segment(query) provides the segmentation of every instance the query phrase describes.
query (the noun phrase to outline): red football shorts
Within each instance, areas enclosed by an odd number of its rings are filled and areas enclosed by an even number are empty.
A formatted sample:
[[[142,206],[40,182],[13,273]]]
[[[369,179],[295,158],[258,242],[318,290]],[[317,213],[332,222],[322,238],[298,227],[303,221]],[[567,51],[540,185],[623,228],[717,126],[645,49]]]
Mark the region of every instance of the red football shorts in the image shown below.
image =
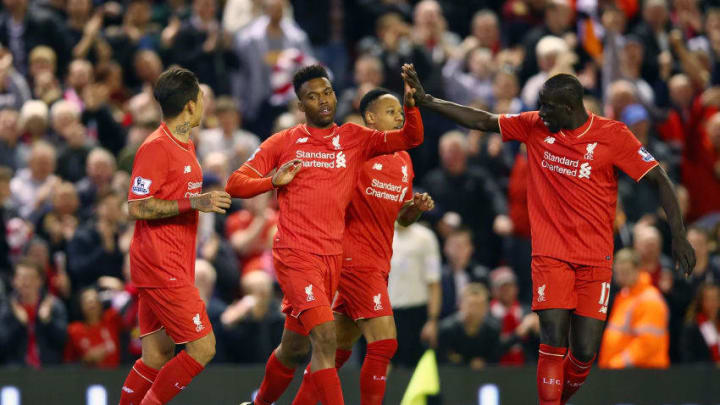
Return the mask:
[[[282,303],[282,310],[287,316],[285,327],[300,334],[307,335],[312,328],[322,323],[333,321],[331,305],[338,286],[341,267],[342,255],[318,255],[299,250],[287,248],[273,249],[273,260],[278,282],[284,295]],[[319,308],[308,313],[306,318],[303,313],[318,306]]]
[[[612,269],[608,268],[579,265],[544,256],[533,256],[532,261],[532,272],[533,292],[532,307],[534,311],[546,309],[573,309],[575,314],[604,321],[607,317],[607,307],[609,302],[610,284],[612,277]]]
[[[212,331],[212,327],[206,312],[206,308],[195,286],[182,286],[171,288],[139,288],[139,295],[138,320],[141,337],[151,334],[163,328],[176,344],[187,343],[203,337]]]
[[[393,315],[388,293],[388,273],[372,269],[343,268],[341,273],[337,296],[334,303],[333,311],[343,314],[354,320],[374,318]]]

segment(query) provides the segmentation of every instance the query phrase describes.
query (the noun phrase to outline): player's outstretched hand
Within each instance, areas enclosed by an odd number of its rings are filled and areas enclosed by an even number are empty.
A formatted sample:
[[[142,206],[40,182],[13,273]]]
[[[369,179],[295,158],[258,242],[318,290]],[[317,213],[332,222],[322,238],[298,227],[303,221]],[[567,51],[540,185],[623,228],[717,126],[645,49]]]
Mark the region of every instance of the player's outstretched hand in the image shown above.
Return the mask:
[[[231,198],[229,194],[223,191],[210,191],[212,192],[205,193],[190,197],[191,207],[196,210],[204,212],[212,212],[224,214],[231,204]]]
[[[681,236],[672,238],[672,253],[676,269],[679,268],[688,277],[694,270],[696,263],[696,258],[694,250],[690,243],[688,242],[687,237]]]
[[[302,167],[302,160],[298,159],[294,159],[285,163],[280,167],[272,178],[272,182],[273,186],[277,187],[281,187],[286,185],[290,183]]]
[[[413,197],[413,204],[416,208],[422,212],[426,212],[432,210],[434,207],[434,202],[431,196],[427,193],[415,193]]]
[[[412,94],[414,99],[415,105],[420,105],[421,101],[425,98],[425,93],[424,89],[412,64],[404,64],[402,67],[402,71],[401,75],[404,81],[406,90],[405,92],[406,102],[407,105],[408,92],[407,89],[409,87],[414,90]]]

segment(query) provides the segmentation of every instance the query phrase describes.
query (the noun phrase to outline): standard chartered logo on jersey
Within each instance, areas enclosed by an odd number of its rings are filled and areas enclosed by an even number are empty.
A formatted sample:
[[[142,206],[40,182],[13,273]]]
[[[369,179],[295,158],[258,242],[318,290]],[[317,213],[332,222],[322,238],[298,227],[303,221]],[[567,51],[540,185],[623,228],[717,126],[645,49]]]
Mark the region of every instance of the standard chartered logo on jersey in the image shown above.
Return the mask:
[[[384,199],[396,202],[403,201],[404,197],[407,192],[407,187],[404,187],[387,182],[383,182],[373,178],[371,182],[371,186],[368,186],[365,191],[367,195],[373,196],[377,198]]]
[[[330,169],[337,168],[346,168],[346,156],[343,151],[326,153],[328,152],[308,152],[300,150],[296,150],[296,158],[303,160],[303,167],[326,168]]]
[[[552,172],[571,177],[576,177],[580,179],[585,178],[590,178],[592,168],[590,164],[586,162],[580,164],[579,160],[574,160],[570,159],[565,156],[561,156],[555,155],[547,151],[545,151],[543,155],[543,159],[541,163],[542,167]]]

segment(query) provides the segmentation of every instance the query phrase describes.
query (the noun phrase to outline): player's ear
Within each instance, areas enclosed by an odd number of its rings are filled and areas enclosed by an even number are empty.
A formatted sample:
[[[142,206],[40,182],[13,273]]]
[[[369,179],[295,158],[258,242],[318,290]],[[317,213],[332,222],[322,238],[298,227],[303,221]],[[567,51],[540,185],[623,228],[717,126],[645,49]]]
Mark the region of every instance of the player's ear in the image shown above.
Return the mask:
[[[364,117],[363,117],[365,122],[368,124],[375,124],[376,120],[375,114],[368,110],[368,112],[367,110]]]

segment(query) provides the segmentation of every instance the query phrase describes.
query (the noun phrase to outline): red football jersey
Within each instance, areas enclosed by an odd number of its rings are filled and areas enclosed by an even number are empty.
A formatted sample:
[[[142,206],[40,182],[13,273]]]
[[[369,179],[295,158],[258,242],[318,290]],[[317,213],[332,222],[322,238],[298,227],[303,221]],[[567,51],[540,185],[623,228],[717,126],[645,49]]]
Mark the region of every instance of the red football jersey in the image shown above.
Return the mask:
[[[387,274],[389,272],[395,221],[402,206],[413,198],[412,183],[414,176],[411,159],[407,152],[403,151],[373,158],[365,162],[360,173],[346,216],[346,226],[343,242],[343,267],[356,267],[366,269],[379,270]]]
[[[122,321],[120,315],[112,308],[104,311],[100,322],[94,325],[88,325],[80,321],[70,323],[68,327],[68,338],[64,354],[64,362],[74,362],[80,360],[91,350],[100,347],[104,348],[106,355],[104,359],[96,366],[101,367],[116,367],[120,362],[120,334],[122,330]]]
[[[546,256],[576,264],[601,267],[612,267],[613,251],[613,228],[617,199],[617,168],[637,181],[658,164],[624,124],[592,114],[584,125],[572,131],[563,130],[552,134],[541,120],[537,111],[513,115],[502,115],[499,120],[501,133],[505,141],[516,140],[526,143],[529,164],[528,205],[530,219],[533,256]]]
[[[191,211],[170,218],[136,221],[130,252],[131,279],[137,287],[155,288],[194,285],[194,270],[198,215],[197,211]],[[130,201],[154,198],[165,200],[180,200],[202,192],[202,169],[197,159],[193,142],[183,143],[174,138],[164,123],[145,140],[138,150],[134,160],[128,199]]]
[[[342,253],[342,237],[345,226],[345,212],[352,195],[362,165],[371,157],[413,147],[422,139],[423,129],[420,114],[417,108],[405,108],[406,123],[403,130],[380,132],[350,123],[325,129],[314,128],[301,124],[275,134],[262,143],[258,149],[245,164],[261,176],[265,176],[272,170],[293,159],[302,159],[303,166],[291,183],[278,190],[279,217],[278,230],[274,239],[274,248],[292,248],[320,255],[336,255]]]

